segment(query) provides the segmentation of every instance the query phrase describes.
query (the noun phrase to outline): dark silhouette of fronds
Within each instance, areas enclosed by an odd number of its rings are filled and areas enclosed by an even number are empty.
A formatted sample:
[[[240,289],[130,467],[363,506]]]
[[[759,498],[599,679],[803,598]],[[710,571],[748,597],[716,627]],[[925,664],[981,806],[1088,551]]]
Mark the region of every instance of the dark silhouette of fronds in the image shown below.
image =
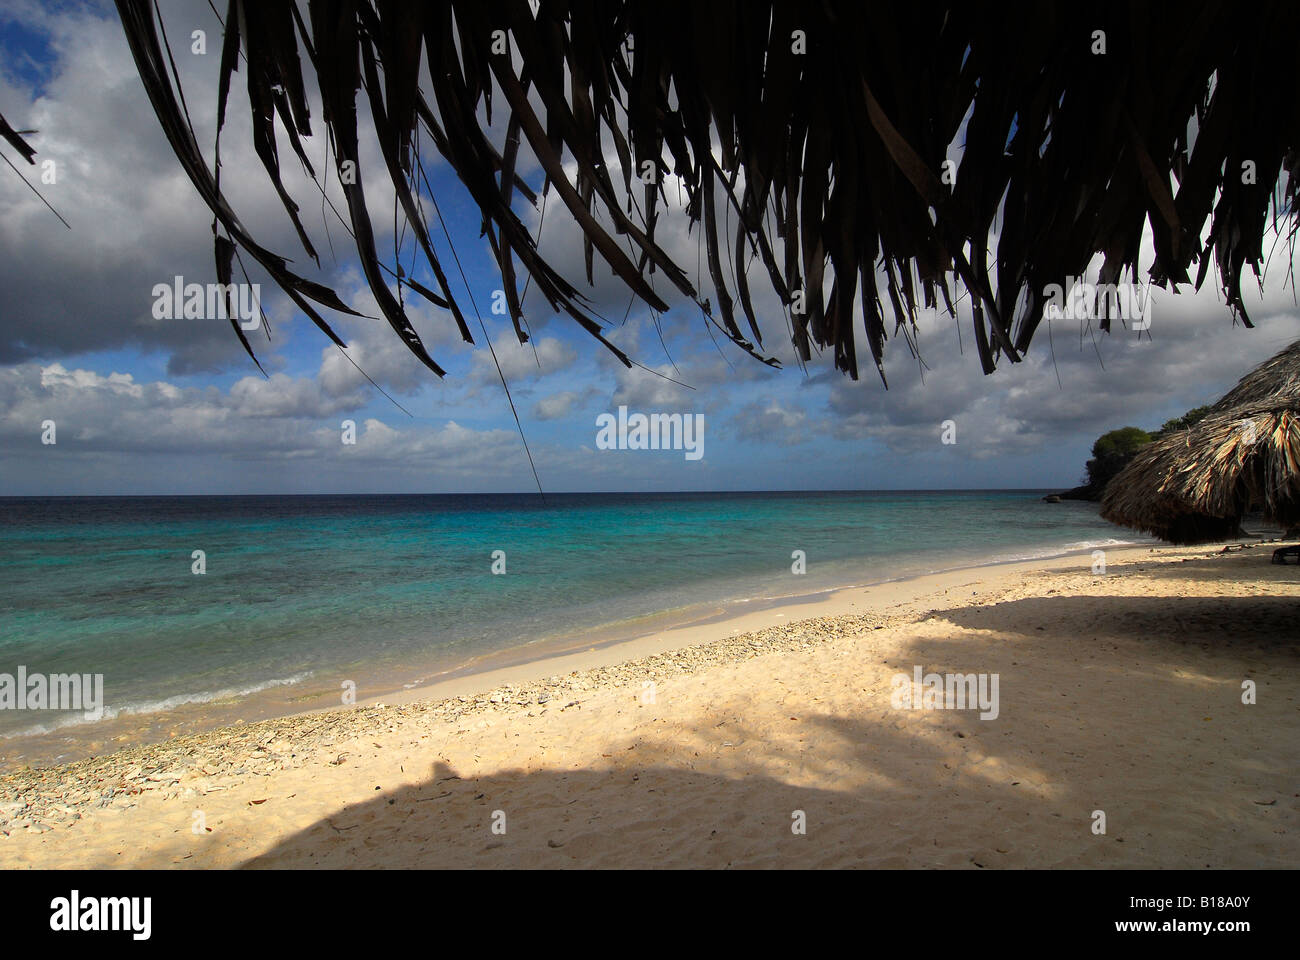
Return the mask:
[[[1091,5],[825,2],[541,0],[535,11],[527,0],[306,0],[228,0],[217,99],[220,124],[235,71],[247,82],[256,151],[310,257],[317,251],[281,181],[277,117],[299,162],[315,176],[302,141],[315,131],[327,134],[361,265],[384,317],[411,351],[440,375],[389,284],[400,284],[451,313],[465,341],[474,339],[425,221],[432,195],[420,161],[430,146],[448,162],[479,207],[518,337],[527,340],[519,289],[521,278],[619,356],[581,292],[544,259],[515,208],[546,190],[583,231],[588,283],[597,256],[651,309],[667,310],[652,274],[694,301],[732,342],[758,357],[765,355],[747,273],[754,265],[786,306],[796,352],[806,361],[815,347],[831,349],[835,366],[856,378],[855,304],[861,304],[866,344],[883,378],[882,351],[890,331],[911,338],[918,308],[947,307],[963,292],[971,297],[975,345],[985,372],[1024,353],[1042,319],[1046,287],[1082,273],[1095,254],[1104,254],[1101,283],[1139,277],[1139,242],[1148,223],[1156,252],[1148,274],[1155,284],[1202,284],[1214,264],[1230,309],[1249,326],[1240,291],[1243,268],[1260,271],[1268,215],[1295,218],[1300,188],[1300,100],[1294,54],[1300,8],[1291,0],[1238,3],[1103,2]],[[249,253],[324,332],[339,342],[318,308],[351,312],[333,290],[297,275],[246,231],[195,141],[151,0],[116,0],[127,38],[154,109],[176,154],[216,218],[218,272],[228,276],[232,251]],[[361,187],[372,176],[390,182],[434,278],[427,286],[384,262]],[[694,229],[702,231],[710,290],[701,290],[655,239],[666,174],[680,176]],[[546,182],[530,186],[515,174],[522,143],[537,157]],[[505,148],[494,148],[479,111],[506,116]],[[359,168],[362,137],[378,141],[384,168]],[[319,90],[324,116],[309,117],[307,90]],[[357,102],[364,97],[373,124],[360,123]]]

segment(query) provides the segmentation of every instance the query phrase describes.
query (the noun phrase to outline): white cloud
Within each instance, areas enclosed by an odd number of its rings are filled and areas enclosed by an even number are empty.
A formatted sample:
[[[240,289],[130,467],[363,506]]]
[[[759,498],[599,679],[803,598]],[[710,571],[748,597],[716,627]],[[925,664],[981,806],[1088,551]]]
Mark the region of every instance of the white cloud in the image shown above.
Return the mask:
[[[682,374],[667,363],[647,369],[619,367],[616,374],[616,387],[610,403],[613,408],[624,404],[633,410],[693,411],[698,404],[698,394],[674,381],[679,380]]]
[[[595,389],[589,389],[581,391],[564,391],[542,397],[534,404],[533,415],[536,419],[544,421],[561,419],[571,416],[577,408],[591,400],[596,394]]]
[[[774,400],[748,403],[738,411],[733,420],[737,436],[741,439],[763,444],[791,446],[806,442],[819,427],[804,411],[787,407]]]
[[[511,389],[562,372],[572,367],[577,359],[577,353],[574,348],[554,337],[543,337],[520,345],[512,330],[508,335],[494,335],[496,362]],[[468,381],[479,386],[500,389],[500,379],[492,355],[485,346],[473,355]]]

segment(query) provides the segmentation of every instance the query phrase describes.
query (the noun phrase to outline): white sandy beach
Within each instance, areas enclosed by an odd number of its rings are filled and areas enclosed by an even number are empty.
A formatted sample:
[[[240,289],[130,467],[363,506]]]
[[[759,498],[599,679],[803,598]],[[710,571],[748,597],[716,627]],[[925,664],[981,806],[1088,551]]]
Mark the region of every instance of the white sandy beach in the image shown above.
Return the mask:
[[[1217,547],[1111,549],[1105,575],[1093,575],[1089,555],[980,568],[831,594],[818,603],[785,606],[610,647],[467,677],[375,704],[241,725],[65,766],[18,772],[0,779],[0,865],[7,867],[692,867],[1295,867],[1300,861],[1300,653],[1295,629],[1300,567],[1270,565],[1267,545],[1224,554]],[[924,671],[999,675],[998,716],[982,721],[974,710],[906,710],[891,705],[892,677]],[[1244,680],[1255,683],[1255,704],[1242,703]]]

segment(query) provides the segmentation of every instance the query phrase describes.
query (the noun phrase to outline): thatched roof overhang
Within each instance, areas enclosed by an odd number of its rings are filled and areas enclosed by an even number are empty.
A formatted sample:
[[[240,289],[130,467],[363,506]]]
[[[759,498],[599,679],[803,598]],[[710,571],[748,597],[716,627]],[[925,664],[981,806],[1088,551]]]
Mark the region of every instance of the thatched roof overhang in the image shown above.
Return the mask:
[[[1258,272],[1269,213],[1294,219],[1300,197],[1300,76],[1293,66],[1300,7],[1290,0],[1262,0],[1247,13],[1226,0],[1195,5],[1119,0],[1086,6],[942,3],[570,0],[432,0],[418,4],[384,0],[226,0],[217,103],[221,123],[237,67],[248,87],[256,151],[309,257],[317,250],[280,178],[281,148],[287,145],[314,177],[303,139],[324,132],[364,275],[394,333],[434,372],[443,372],[412,325],[395,287],[446,308],[467,342],[477,336],[425,221],[432,195],[421,161],[435,151],[447,161],[480,209],[518,338],[529,338],[519,288],[528,282],[554,311],[567,314],[627,363],[578,287],[548,264],[517,210],[545,191],[584,232],[588,283],[600,259],[652,310],[665,310],[665,286],[694,302],[733,343],[769,363],[763,331],[787,326],[800,359],[825,348],[837,368],[856,378],[862,342],[879,372],[888,335],[913,336],[917,311],[970,296],[976,349],[985,371],[1021,357],[1041,323],[1047,287],[1082,274],[1095,255],[1103,256],[1102,284],[1146,270],[1156,284],[1202,283],[1215,271],[1229,307],[1248,325],[1240,283],[1246,265]],[[251,256],[325,333],[339,341],[323,311],[352,312],[333,289],[300,276],[247,232],[189,124],[169,49],[152,0],[116,0],[140,76],[168,140],[215,219],[216,273],[226,283],[236,253]],[[390,181],[430,269],[419,281],[384,260],[361,186],[373,177]],[[678,176],[705,247],[708,277],[699,281],[655,240],[666,177]],[[764,275],[788,314],[775,321],[757,316],[750,285]],[[529,184],[516,174],[524,151],[536,157],[545,182]],[[357,166],[365,137],[381,147],[382,168]],[[505,114],[505,148],[497,149],[483,118]],[[1149,227],[1155,261],[1139,265],[1139,245]],[[311,118],[307,90],[318,90],[324,116]]]

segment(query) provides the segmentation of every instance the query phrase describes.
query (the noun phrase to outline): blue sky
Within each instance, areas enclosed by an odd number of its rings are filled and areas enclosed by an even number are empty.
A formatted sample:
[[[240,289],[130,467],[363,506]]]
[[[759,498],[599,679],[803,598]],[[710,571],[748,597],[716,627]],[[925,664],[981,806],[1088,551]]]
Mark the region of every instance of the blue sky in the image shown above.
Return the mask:
[[[151,288],[180,274],[189,282],[213,282],[210,219],[158,129],[110,4],[11,2],[0,11],[0,111],[58,171],[41,190],[73,226],[66,231],[7,167],[0,166],[0,494],[523,491],[535,488],[523,447],[472,311],[467,309],[478,347],[464,345],[447,313],[417,304],[411,314],[432,355],[448,372],[441,382],[406,353],[382,320],[328,317],[349,343],[349,353],[411,416],[368,386],[324,336],[259,275],[274,338],[252,337],[269,381],[248,361],[224,320],[153,320]],[[867,368],[857,383],[833,371],[827,355],[800,369],[787,342],[785,319],[774,297],[757,300],[766,348],[785,364],[773,371],[709,335],[698,310],[677,301],[659,325],[622,290],[597,263],[595,288],[587,288],[576,231],[552,196],[540,248],[611,322],[608,338],[660,375],[624,368],[567,317],[556,316],[531,292],[524,306],[535,340],[520,348],[507,321],[487,312],[500,280],[479,233],[479,214],[445,164],[434,162],[429,176],[511,389],[544,487],[549,490],[792,489],[1064,487],[1078,482],[1092,441],[1104,430],[1128,424],[1150,427],[1220,395],[1251,367],[1295,339],[1297,308],[1276,255],[1262,292],[1247,302],[1258,329],[1236,329],[1211,280],[1200,293],[1156,291],[1151,331],[1081,337],[1078,321],[1060,321],[1041,332],[1026,361],[983,376],[973,350],[967,310],[921,317],[922,369],[900,338],[887,346],[888,392]],[[362,313],[379,316],[340,223],[321,214],[319,196],[280,139],[286,182],[323,257],[320,272],[307,260],[253,153],[241,75],[237,75],[223,145],[223,179],[238,213],[261,243],[334,286]],[[164,0],[162,8],[201,145],[212,143],[220,28],[204,0]],[[680,451],[596,450],[596,417],[621,405],[635,411],[704,414],[705,456],[688,462]],[[681,264],[694,265],[697,239],[678,212],[661,225],[660,239]],[[381,245],[392,222],[392,198],[372,183],[368,192]],[[443,259],[464,308],[470,304],[448,255]],[[193,30],[205,30],[207,54],[189,52]],[[340,443],[342,421],[357,423],[357,444]],[[379,168],[377,147],[363,142],[363,165]],[[57,444],[39,442],[47,418],[57,424]],[[940,443],[943,421],[955,422],[957,444]],[[520,217],[535,227],[541,213],[519,200]],[[313,159],[325,150],[318,136],[307,144]],[[536,166],[521,171],[540,188]],[[19,163],[38,182],[42,168]]]

